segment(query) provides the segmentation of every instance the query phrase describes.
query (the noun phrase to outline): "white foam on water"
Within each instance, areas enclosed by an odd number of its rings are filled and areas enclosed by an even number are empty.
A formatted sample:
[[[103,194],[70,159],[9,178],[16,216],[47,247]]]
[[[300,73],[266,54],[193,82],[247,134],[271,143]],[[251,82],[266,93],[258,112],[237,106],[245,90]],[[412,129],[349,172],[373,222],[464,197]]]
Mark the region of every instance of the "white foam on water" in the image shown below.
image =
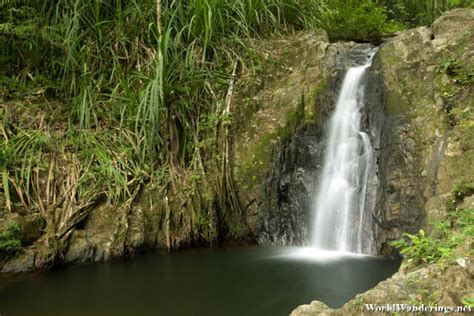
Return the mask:
[[[285,247],[272,256],[266,258],[273,259],[295,260],[298,261],[306,261],[318,263],[329,263],[337,261],[345,260],[351,258],[355,259],[374,258],[379,258],[374,256],[344,251],[336,251],[311,247]]]

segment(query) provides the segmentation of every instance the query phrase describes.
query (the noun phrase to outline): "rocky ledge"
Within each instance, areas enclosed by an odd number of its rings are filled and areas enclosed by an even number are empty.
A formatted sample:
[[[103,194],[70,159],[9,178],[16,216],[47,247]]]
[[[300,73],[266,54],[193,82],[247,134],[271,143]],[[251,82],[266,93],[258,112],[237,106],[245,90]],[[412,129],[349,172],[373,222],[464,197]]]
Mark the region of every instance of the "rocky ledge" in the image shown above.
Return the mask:
[[[313,315],[328,316],[356,314],[361,315],[374,315],[375,308],[399,303],[399,308],[405,304],[407,314],[409,306],[455,307],[462,306],[465,299],[474,296],[474,259],[459,258],[454,264],[444,267],[434,265],[423,267],[413,271],[407,271],[402,269],[390,278],[381,282],[374,288],[364,293],[359,295],[339,309],[332,309],[319,301],[314,301],[307,305],[301,305],[292,312],[290,316],[309,316]],[[403,309],[397,311],[403,313]]]

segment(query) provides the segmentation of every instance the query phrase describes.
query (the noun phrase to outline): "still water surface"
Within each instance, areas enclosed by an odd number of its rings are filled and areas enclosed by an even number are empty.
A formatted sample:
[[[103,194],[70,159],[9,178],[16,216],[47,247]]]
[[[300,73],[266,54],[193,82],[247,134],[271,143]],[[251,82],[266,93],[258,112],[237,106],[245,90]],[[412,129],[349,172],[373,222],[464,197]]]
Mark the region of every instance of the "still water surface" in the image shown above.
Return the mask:
[[[308,248],[288,247],[247,247],[239,248],[197,249],[177,252],[166,255],[156,254],[146,254],[124,262],[71,266],[44,274],[30,273],[11,276],[0,276],[0,316],[46,315],[57,316],[124,316],[161,315],[165,316],[264,315],[288,315],[296,306],[318,299],[333,307],[339,307],[359,293],[369,289],[395,272],[399,266],[399,262],[380,258],[361,256],[349,256],[327,253],[313,253]]]

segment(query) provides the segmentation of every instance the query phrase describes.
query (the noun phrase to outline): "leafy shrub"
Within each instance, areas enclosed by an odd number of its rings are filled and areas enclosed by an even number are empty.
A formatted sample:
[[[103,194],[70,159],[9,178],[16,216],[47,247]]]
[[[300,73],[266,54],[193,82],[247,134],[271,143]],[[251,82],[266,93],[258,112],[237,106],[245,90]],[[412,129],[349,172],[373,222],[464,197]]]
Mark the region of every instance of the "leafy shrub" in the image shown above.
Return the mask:
[[[434,20],[444,12],[459,7],[474,7],[474,1],[470,0],[415,0],[417,1],[409,0],[399,0],[395,1],[391,0],[375,0],[378,4],[386,8],[389,18],[395,19],[409,26],[430,25]]]
[[[427,263],[444,262],[464,254],[458,248],[462,245],[468,244],[474,237],[474,209],[469,209],[465,210],[458,210],[455,215],[451,214],[455,219],[450,222],[446,221],[435,222],[435,227],[442,232],[441,236],[428,236],[423,229],[416,234],[405,233],[403,238],[388,243],[394,247],[400,249],[400,253],[406,256],[409,262],[422,263]]]
[[[462,304],[465,306],[474,307],[474,297],[468,297],[462,300]]]
[[[408,258],[418,262],[423,262],[430,263],[435,262],[452,257],[455,249],[465,239],[460,236],[449,234],[444,239],[438,239],[427,236],[424,230],[420,230],[417,234],[403,234],[408,239],[408,243],[406,239],[400,239],[391,243],[392,246],[401,249],[400,253],[406,255]]]
[[[334,1],[328,4],[329,12],[321,22],[320,26],[328,31],[329,36],[333,39],[348,38],[355,39],[396,32],[403,29],[403,25],[394,21],[389,21],[384,7],[380,6],[369,0],[353,0],[351,1]]]
[[[16,253],[21,247],[20,233],[20,228],[17,224],[12,222],[8,222],[5,227],[4,231],[0,233],[0,257],[7,257]]]
[[[444,221],[438,221],[432,224],[438,233],[432,236],[428,236],[423,229],[416,234],[404,234],[404,238],[390,242],[389,245],[394,247],[400,249],[400,253],[405,255],[412,262],[423,262],[427,263],[442,262],[460,256],[472,254],[472,249],[465,250],[461,248],[464,245],[468,245],[472,244],[474,237],[474,209],[462,209],[457,206],[467,197],[474,194],[474,183],[464,181],[456,184],[451,192],[451,197],[447,200],[446,208],[448,211],[448,218]]]

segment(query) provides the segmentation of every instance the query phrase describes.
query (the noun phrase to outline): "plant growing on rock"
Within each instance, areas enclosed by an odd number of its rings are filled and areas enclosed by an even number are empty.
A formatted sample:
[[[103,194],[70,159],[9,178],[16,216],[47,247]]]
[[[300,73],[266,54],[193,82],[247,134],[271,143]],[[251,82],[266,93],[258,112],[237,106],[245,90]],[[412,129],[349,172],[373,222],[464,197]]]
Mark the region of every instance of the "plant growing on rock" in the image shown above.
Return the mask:
[[[472,184],[463,182],[456,185],[447,204],[448,214],[448,220],[435,222],[433,225],[441,234],[429,235],[422,229],[416,234],[405,233],[403,238],[388,243],[394,247],[399,249],[401,254],[406,256],[410,264],[423,263],[444,263],[459,257],[467,255],[472,255],[473,251],[470,246],[474,240],[474,209],[459,209],[458,205],[465,197],[474,194]]]
[[[5,226],[4,231],[0,233],[0,258],[4,257],[8,257],[18,252],[21,248],[22,244],[21,245],[20,234],[21,234],[20,227],[16,223],[12,222],[7,222]]]

